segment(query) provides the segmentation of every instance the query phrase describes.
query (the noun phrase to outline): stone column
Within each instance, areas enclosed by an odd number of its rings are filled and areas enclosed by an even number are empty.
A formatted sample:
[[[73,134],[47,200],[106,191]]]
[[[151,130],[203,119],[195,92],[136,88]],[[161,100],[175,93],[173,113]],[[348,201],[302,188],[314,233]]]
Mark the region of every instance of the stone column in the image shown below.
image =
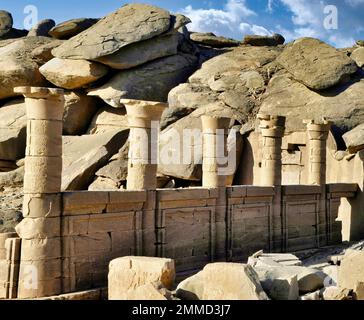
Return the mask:
[[[332,123],[325,120],[319,123],[312,120],[306,120],[303,122],[307,124],[308,140],[309,159],[308,170],[308,185],[326,185],[326,147],[328,135],[331,128]]]
[[[227,118],[206,116],[201,116],[203,135],[203,148],[202,153],[203,157],[202,174],[202,186],[205,188],[217,189],[218,195],[216,201],[214,219],[211,223],[212,237],[212,245],[211,262],[218,261],[225,261],[231,256],[228,251],[227,234],[226,230],[230,228],[230,222],[228,218],[228,213],[226,209],[226,190],[229,174],[222,169],[227,167],[226,162],[228,158],[227,141],[231,118]],[[237,156],[235,152],[233,156]]]
[[[260,127],[262,134],[262,162],[260,176],[260,182],[261,186],[280,186],[282,181],[282,153],[281,149],[282,145],[282,139],[284,135],[286,118],[281,116],[275,116],[258,114],[258,118],[260,121]]]
[[[62,124],[64,105],[63,90],[50,88],[26,87],[17,87],[14,91],[25,96],[27,120],[27,139],[25,165],[24,188],[23,221],[15,228],[22,240],[20,269],[18,293],[18,298],[31,298],[49,296],[62,293],[61,213],[61,187],[62,165]]]
[[[203,136],[203,147],[202,186],[208,188],[226,187],[228,175],[222,175],[219,170],[226,166],[227,152],[227,141],[229,126],[232,118],[221,118],[206,116],[201,117],[202,122]]]
[[[129,139],[129,156],[128,165],[127,190],[154,190],[157,186],[157,173],[158,151],[158,140],[159,126],[154,125],[160,122],[162,113],[169,106],[166,103],[145,101],[138,100],[122,99],[121,102],[125,105],[127,112],[130,130]]]

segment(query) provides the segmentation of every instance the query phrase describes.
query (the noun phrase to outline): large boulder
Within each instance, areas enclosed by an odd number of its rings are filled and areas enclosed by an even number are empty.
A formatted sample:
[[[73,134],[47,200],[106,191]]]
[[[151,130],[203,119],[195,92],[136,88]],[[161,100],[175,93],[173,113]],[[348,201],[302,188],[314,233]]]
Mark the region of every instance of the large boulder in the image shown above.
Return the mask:
[[[88,127],[93,117],[97,111],[101,102],[96,98],[87,96],[84,92],[80,91],[65,91],[65,104],[63,118],[63,135],[81,135],[86,133]]]
[[[298,287],[300,293],[307,293],[314,292],[324,287],[324,279],[327,277],[324,273],[316,269],[299,266],[282,266],[284,265],[275,266],[264,264],[260,264],[255,267],[255,271],[256,271],[258,275],[263,288],[269,294],[274,286],[274,282],[278,279],[289,279],[293,277],[297,277]]]
[[[93,182],[89,187],[89,190],[116,190],[121,189],[123,185],[127,179],[128,169],[128,160],[129,144],[127,141],[117,154],[110,158],[109,162],[103,167],[98,170],[95,174],[96,178]]]
[[[287,73],[280,73],[273,77],[270,81],[259,112],[275,115],[286,116],[286,132],[293,132],[299,130],[305,130],[305,126],[302,121],[304,119],[313,119],[320,122],[324,116],[330,121],[334,122],[335,126],[341,128],[344,132],[352,129],[363,122],[364,118],[364,101],[362,97],[362,93],[364,89],[364,79],[355,79],[340,87],[335,87],[322,93],[315,92],[309,89],[304,85],[294,80]]]
[[[216,36],[215,34],[211,33],[207,33],[191,32],[190,35],[190,39],[194,42],[202,45],[209,46],[216,48],[220,48],[235,47],[240,45],[241,43],[240,42],[236,40],[223,37]]]
[[[189,284],[180,285],[178,289],[183,290],[185,296],[189,291],[189,295],[200,300],[268,300],[267,296],[263,290],[259,281],[257,274],[251,266],[237,263],[213,263],[205,266],[202,272],[198,274],[198,276],[191,279]],[[193,281],[195,285],[192,284]]]
[[[359,68],[360,66],[360,68],[364,66],[364,47],[361,47],[356,49],[351,53],[350,57],[356,62],[356,63]]]
[[[168,57],[159,59],[129,70],[122,70],[113,77],[105,84],[98,88],[88,90],[90,96],[97,96],[113,107],[125,107],[120,103],[120,99],[131,99],[163,102],[167,101],[168,94],[170,90],[187,79],[190,74],[194,71],[197,65],[197,58],[191,55],[183,54],[179,54]]]
[[[53,51],[54,55],[59,58],[80,59],[92,60],[104,56],[109,55],[130,44],[149,39],[159,35],[169,30],[171,23],[171,17],[168,11],[162,9],[154,6],[143,4],[126,4],[115,12],[107,16],[91,27],[67,41],[66,43]]]
[[[111,261],[109,265],[108,284],[108,300],[163,300],[163,294],[157,293],[161,287],[172,289],[176,274],[174,261],[172,259],[148,257],[122,257]]]
[[[39,70],[44,77],[49,81],[55,85],[62,88],[67,89],[78,89],[86,86],[96,81],[104,76],[108,73],[108,67],[98,63],[92,62],[85,60],[75,60],[54,58],[45,64],[39,69]]]
[[[200,69],[189,78],[189,83],[199,83],[208,84],[209,80],[215,77],[215,78],[225,73],[235,71],[237,72],[242,71],[248,71],[255,70],[268,72],[266,71],[271,68],[270,72],[279,67],[275,65],[270,68],[270,64],[277,58],[282,51],[282,49],[278,47],[248,47],[240,46],[226,53],[219,55],[212,59],[205,62]]]
[[[62,190],[80,190],[87,189],[89,185],[94,179],[94,175],[97,170],[105,165],[112,155],[116,154],[121,147],[125,142],[127,138],[127,132],[120,132],[118,129],[100,134],[79,136],[67,136],[63,137],[63,163],[62,186]]]
[[[0,10],[0,38],[10,31],[12,28],[13,24],[13,20],[12,16],[9,12],[2,10]]]
[[[358,283],[364,282],[364,251],[348,249],[350,250],[347,250],[343,259],[340,264],[338,280],[339,282],[339,287],[346,289],[353,290],[357,287]]]
[[[54,20],[50,19],[46,19],[40,21],[35,25],[32,27],[27,36],[49,36],[49,31],[56,25]]]
[[[17,39],[20,38],[25,37],[28,35],[28,31],[24,29],[20,29],[12,28],[7,33],[0,37],[0,39],[5,40]]]
[[[95,24],[99,21],[99,19],[87,18],[80,18],[78,19],[73,19],[60,23],[55,26],[49,31],[49,35],[53,37],[58,39],[67,40],[73,37],[89,28]]]
[[[282,35],[278,34],[273,34],[272,36],[252,35],[246,35],[243,40],[243,44],[245,45],[258,46],[274,46],[283,45],[285,41],[285,39]]]
[[[0,108],[0,160],[15,160],[19,159],[23,157],[25,153],[26,135],[26,128],[27,120],[26,116],[24,100],[22,99],[18,99],[7,103]]]
[[[188,82],[182,84],[170,91],[168,98],[170,110],[166,111],[163,118],[163,127],[169,125],[180,118],[198,108],[203,108],[213,103],[220,104],[222,109],[229,109],[239,116],[234,118],[244,125],[243,133],[247,132],[254,129],[256,120],[255,116],[259,109],[261,102],[261,97],[265,90],[266,84],[274,73],[279,71],[281,68],[275,61],[282,49],[278,47],[262,47],[240,46],[217,56],[203,63],[202,67],[189,77]]]
[[[357,71],[357,66],[354,60],[353,60],[343,53],[323,42],[317,39],[311,38],[301,38],[286,46],[284,50],[277,60],[297,81],[301,82],[313,90],[323,90],[331,87],[339,83],[350,75]]]
[[[113,54],[105,56],[95,59],[95,60],[111,67],[114,69],[128,69],[156,59],[177,54],[177,48],[179,43],[180,35],[178,32],[173,32],[165,34],[146,40],[131,44],[125,47]]]
[[[355,153],[363,149],[364,149],[364,123],[359,125],[352,130],[343,135],[343,138],[350,153]]]
[[[8,45],[0,48],[0,99],[2,99],[18,95],[19,94],[14,93],[14,87],[21,86],[46,86],[47,82],[39,71],[39,66],[47,62],[49,58],[49,53],[52,49],[51,43],[55,42],[58,46],[60,41],[45,37],[27,37],[11,43]],[[43,50],[39,50],[38,47],[43,47]]]
[[[178,284],[176,291],[176,295],[179,299],[184,300],[201,300],[203,296],[204,290],[204,283],[203,272],[200,272],[190,277],[189,277]]]
[[[114,130],[119,129],[120,131],[129,129],[129,125],[128,122],[125,108],[118,108],[118,109],[107,106],[103,106],[105,107],[100,108],[93,118],[88,129],[88,134],[94,134],[110,130]],[[89,97],[92,98],[94,97]]]

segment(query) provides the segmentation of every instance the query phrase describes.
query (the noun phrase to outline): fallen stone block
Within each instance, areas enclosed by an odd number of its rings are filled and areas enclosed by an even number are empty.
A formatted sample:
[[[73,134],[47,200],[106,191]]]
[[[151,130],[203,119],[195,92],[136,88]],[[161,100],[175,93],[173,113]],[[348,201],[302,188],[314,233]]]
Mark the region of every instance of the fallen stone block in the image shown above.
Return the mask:
[[[308,293],[313,292],[324,287],[324,279],[327,277],[324,273],[318,270],[305,267],[297,266],[281,266],[277,267],[267,266],[261,266],[259,267],[255,267],[255,270],[258,274],[261,283],[264,290],[268,292],[271,290],[273,282],[276,279],[285,278],[295,276],[297,276],[297,279],[300,293]]]
[[[202,300],[269,300],[259,281],[257,274],[251,266],[237,263],[214,263],[212,264],[208,264],[203,270],[202,275],[203,273],[204,288],[202,298]]]
[[[176,292],[176,296],[181,299],[184,300],[201,300],[203,296],[204,290],[204,284],[202,271],[186,279],[180,283],[177,287]]]
[[[364,251],[354,250],[349,249],[344,256],[339,269],[339,287],[342,288],[354,290],[357,282],[364,282]]]
[[[175,278],[175,268],[174,261],[171,259],[144,257],[123,257],[111,261],[109,267],[108,283],[109,291],[109,300],[127,300],[131,298],[139,299],[143,299],[144,290],[140,287],[145,286],[146,291],[144,298],[149,297],[149,298],[158,296],[157,292],[160,288],[156,289],[151,287],[152,284],[159,283],[164,287],[168,289],[172,288]]]

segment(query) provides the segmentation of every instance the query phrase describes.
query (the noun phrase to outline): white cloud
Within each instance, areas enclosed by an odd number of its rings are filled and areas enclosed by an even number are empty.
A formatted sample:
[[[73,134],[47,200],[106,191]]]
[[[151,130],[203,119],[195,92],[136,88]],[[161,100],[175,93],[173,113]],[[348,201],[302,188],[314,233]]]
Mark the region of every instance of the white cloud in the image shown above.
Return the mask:
[[[266,35],[271,35],[272,33],[264,27],[252,24],[244,23],[245,22],[241,23],[239,27],[240,31],[244,34],[253,34],[265,36]]]
[[[251,24],[246,19],[256,16],[256,13],[248,7],[245,0],[228,0],[222,9],[196,9],[189,5],[180,11],[191,19],[192,23],[188,25],[189,30],[200,32],[212,32],[218,35],[222,35],[237,38],[241,38],[242,34],[253,33],[259,32],[261,34],[269,34],[269,31],[262,26]]]
[[[273,9],[274,0],[268,0],[267,4],[266,11],[270,13],[273,13],[274,10]]]
[[[317,25],[321,24],[321,20],[322,12],[321,8],[322,4],[317,1],[316,3],[311,1],[303,0],[280,0],[293,14],[292,18],[292,22],[296,25],[303,26],[308,24],[311,25]]]
[[[355,39],[351,37],[348,38],[348,37],[337,35],[333,35],[329,37],[329,41],[330,41],[340,48],[353,47],[351,46],[355,45]]]

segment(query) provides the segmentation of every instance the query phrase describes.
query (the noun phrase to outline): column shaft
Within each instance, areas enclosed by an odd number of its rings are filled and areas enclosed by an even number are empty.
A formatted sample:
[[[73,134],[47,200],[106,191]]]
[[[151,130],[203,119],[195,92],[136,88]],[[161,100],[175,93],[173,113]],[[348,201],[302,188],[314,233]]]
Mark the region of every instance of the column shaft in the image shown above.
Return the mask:
[[[62,124],[64,104],[63,90],[47,88],[25,87],[19,87],[14,90],[24,95],[25,99],[27,116],[27,139],[25,165],[23,215],[25,219],[15,228],[22,240],[22,244],[18,293],[18,298],[33,298],[53,295],[62,293],[61,217],[61,194],[62,162]]]
[[[285,125],[285,117],[265,115],[259,114],[258,118],[260,121],[260,127],[262,134],[262,159],[260,181],[262,186],[280,186],[282,182],[282,154],[281,156],[282,139],[284,135]]]
[[[231,120],[230,118],[219,118],[207,116],[201,116],[203,132],[203,154],[202,177],[202,186],[208,188],[227,187],[227,175],[223,173],[221,169],[226,166],[227,152],[227,140],[229,127]]]
[[[125,105],[127,112],[130,130],[129,139],[129,150],[128,167],[127,190],[154,190],[157,186],[158,139],[158,133],[159,127],[153,125],[153,122],[159,122],[163,111],[169,106],[165,103],[135,100],[124,100],[120,101]]]
[[[332,124],[325,120],[321,123],[317,123],[313,120],[308,120],[304,121],[307,125],[308,139],[309,160],[308,169],[308,185],[326,185],[326,148],[328,135]]]

